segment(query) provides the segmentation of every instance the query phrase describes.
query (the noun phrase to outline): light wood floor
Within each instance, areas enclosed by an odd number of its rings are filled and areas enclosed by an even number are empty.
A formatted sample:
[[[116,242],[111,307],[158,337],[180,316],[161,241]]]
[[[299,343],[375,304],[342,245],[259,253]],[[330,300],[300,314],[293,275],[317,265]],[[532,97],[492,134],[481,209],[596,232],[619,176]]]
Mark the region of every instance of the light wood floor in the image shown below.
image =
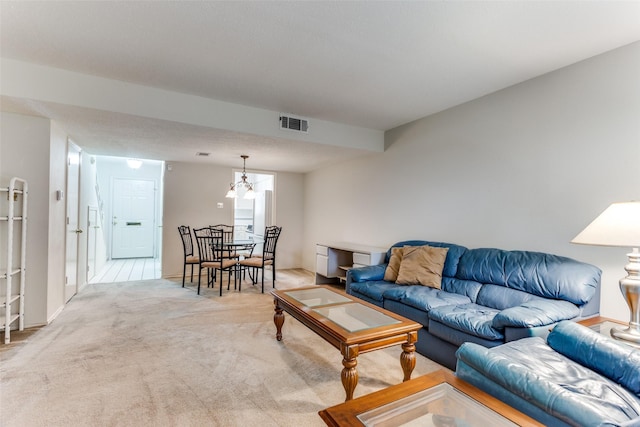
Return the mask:
[[[133,259],[118,259],[108,261],[104,268],[95,275],[88,283],[106,283],[130,281],[160,279],[161,277],[161,264],[159,258],[135,258]]]

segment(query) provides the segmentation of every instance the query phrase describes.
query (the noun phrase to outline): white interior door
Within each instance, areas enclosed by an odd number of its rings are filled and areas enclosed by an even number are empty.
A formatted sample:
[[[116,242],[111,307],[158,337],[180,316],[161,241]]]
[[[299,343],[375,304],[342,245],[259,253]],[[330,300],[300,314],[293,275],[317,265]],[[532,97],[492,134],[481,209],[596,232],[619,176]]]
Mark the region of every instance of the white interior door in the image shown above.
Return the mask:
[[[151,180],[141,180],[114,178],[113,184],[112,201],[113,216],[112,221],[112,258],[131,258],[154,257],[155,189],[155,182]]]
[[[80,157],[81,149],[70,141],[68,143],[67,170],[66,201],[66,240],[65,244],[66,248],[65,287],[65,302],[69,301],[77,292],[78,252],[78,242],[79,238],[78,234],[82,232],[78,225],[79,211],[79,194],[80,172]]]

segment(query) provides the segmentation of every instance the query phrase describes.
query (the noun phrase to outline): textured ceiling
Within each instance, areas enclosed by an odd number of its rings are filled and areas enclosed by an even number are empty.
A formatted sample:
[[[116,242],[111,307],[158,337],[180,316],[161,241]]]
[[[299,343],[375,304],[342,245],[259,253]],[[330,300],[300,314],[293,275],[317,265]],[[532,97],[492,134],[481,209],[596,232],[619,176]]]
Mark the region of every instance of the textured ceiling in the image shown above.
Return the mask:
[[[374,129],[386,130],[635,41],[640,40],[640,1],[542,1],[244,2],[83,2],[1,2],[0,7],[0,56],[244,105]],[[81,145],[99,145],[97,135],[108,141],[126,141],[126,148],[112,142],[111,152],[155,150],[154,156],[169,159],[176,154],[153,138],[153,128],[184,135],[180,143],[197,145],[205,140],[224,138],[224,144],[252,144],[265,155],[319,158],[303,168],[314,168],[337,154],[341,159],[353,153],[303,143],[296,151],[287,141],[218,133],[219,131],[187,127],[176,123],[150,123],[138,118],[125,119],[126,125],[114,130],[114,117],[97,111],[82,112],[58,105],[23,105],[63,117]],[[16,107],[17,101],[4,103]]]

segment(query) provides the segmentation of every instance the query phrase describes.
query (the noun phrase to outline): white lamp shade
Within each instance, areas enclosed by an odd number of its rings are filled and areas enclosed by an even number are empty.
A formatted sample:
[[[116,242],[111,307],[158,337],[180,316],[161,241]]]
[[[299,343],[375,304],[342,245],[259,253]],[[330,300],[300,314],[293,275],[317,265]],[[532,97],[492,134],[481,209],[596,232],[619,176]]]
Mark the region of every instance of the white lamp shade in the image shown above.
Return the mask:
[[[611,205],[570,242],[574,243],[593,245],[630,247],[640,247],[640,201],[634,201],[632,202],[614,203]]]

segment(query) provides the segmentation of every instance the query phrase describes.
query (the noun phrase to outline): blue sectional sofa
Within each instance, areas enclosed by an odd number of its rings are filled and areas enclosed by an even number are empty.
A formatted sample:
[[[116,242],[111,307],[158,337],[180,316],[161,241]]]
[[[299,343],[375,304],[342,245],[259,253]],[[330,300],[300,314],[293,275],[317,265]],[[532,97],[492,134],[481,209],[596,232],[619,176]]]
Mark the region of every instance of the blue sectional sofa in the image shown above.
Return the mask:
[[[494,396],[515,408],[548,426],[640,426],[640,350],[615,341],[611,338],[571,321],[558,322],[546,341],[539,337],[526,338],[489,349],[473,343],[462,344],[457,353],[458,361],[456,371],[457,376]]]
[[[544,253],[483,248],[471,249],[449,243],[413,240],[395,243],[387,252],[386,263],[348,270],[346,288],[348,293],[420,323],[424,326],[418,333],[416,351],[443,365],[455,370],[456,361],[455,352],[464,342],[473,342],[488,348],[525,337],[547,335],[551,326],[562,320],[592,317],[599,313],[601,271],[597,267],[568,258]],[[418,246],[424,245],[448,249],[442,271],[441,289],[418,285],[406,286],[383,280],[393,247]]]

